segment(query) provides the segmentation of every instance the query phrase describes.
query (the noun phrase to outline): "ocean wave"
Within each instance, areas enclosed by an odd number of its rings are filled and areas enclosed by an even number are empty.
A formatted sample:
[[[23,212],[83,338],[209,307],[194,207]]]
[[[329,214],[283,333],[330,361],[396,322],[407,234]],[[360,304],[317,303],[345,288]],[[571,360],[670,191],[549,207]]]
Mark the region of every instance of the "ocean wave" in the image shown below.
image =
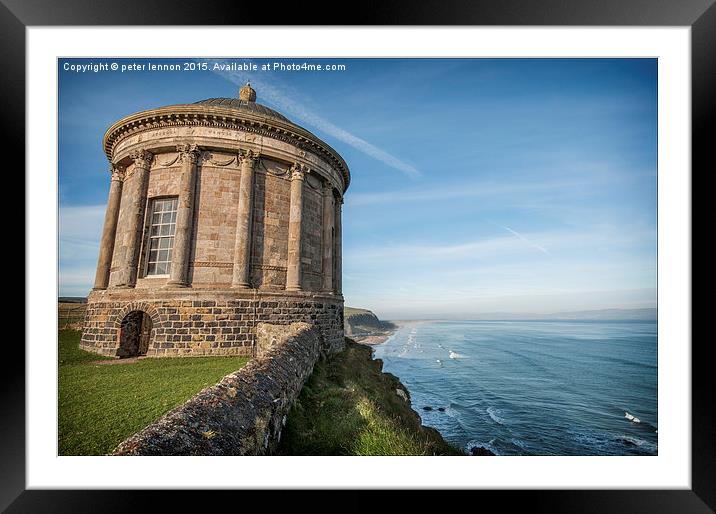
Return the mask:
[[[497,456],[501,455],[501,453],[495,449],[494,445],[495,443],[495,437],[486,443],[482,441],[474,439],[468,442],[464,449],[469,453],[471,448],[476,447],[482,447],[490,450],[493,454]]]
[[[648,453],[657,453],[658,445],[650,441],[645,440],[631,435],[624,435],[616,440],[627,446],[637,447],[640,449]]]
[[[452,359],[460,359],[467,358],[463,355],[458,353],[451,350],[449,352],[449,358]]]
[[[501,425],[505,424],[504,423],[504,419],[499,415],[503,413],[500,410],[493,407],[488,407],[486,410],[487,413],[492,420]]]

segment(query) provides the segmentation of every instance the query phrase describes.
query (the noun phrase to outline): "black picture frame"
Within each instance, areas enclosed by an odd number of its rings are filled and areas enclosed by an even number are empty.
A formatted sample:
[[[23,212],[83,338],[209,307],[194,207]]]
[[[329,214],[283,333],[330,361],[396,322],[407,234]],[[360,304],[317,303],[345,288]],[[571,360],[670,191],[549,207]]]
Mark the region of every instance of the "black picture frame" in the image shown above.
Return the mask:
[[[716,140],[716,0],[452,0],[359,2],[342,7],[294,2],[278,7],[274,3],[214,1],[210,0],[194,3],[165,0],[146,1],[70,0],[0,0],[0,60],[2,73],[0,101],[5,150],[12,152],[12,171],[24,169],[25,127],[25,30],[27,26],[94,25],[284,25],[300,23],[312,25],[452,25],[690,26],[692,49],[692,170],[683,170],[692,177],[713,174],[711,148]],[[241,491],[89,491],[25,490],[25,373],[23,348],[6,340],[2,354],[6,363],[2,375],[2,414],[0,418],[0,508],[12,512],[88,512],[140,510],[159,498],[164,511],[178,505],[186,509],[192,500],[218,506],[225,501],[234,502],[239,494],[241,505],[270,498],[272,510],[304,501],[310,492],[297,490],[287,495]],[[716,464],[714,410],[716,388],[709,358],[710,338],[692,338],[692,490],[474,491],[469,502],[499,500],[501,509],[520,507],[537,512],[712,512],[716,507]],[[373,507],[374,498],[354,491],[347,493],[339,510],[365,510]],[[401,501],[404,509],[414,503],[424,505],[423,493],[414,492]]]

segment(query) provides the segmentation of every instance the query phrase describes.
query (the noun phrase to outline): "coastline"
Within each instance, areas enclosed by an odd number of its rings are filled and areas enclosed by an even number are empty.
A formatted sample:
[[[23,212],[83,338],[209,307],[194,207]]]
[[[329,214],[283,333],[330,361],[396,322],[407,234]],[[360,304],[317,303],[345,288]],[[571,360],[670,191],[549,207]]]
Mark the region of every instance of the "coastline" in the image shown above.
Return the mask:
[[[380,331],[380,333],[366,334],[361,337],[354,338],[354,342],[370,347],[378,346],[386,342],[400,329],[410,325],[425,323],[425,320],[411,320],[407,321],[397,320],[388,320],[385,322],[391,325],[390,329]],[[404,391],[408,399],[406,399],[412,410],[420,420],[420,427],[429,431],[433,431],[438,434],[441,439],[445,439],[443,435],[437,428],[423,424],[422,417],[417,409],[413,407],[409,391],[407,387],[400,381],[400,377],[386,372],[382,373],[392,376]],[[464,451],[468,456],[495,456],[496,454],[488,448],[480,445],[476,445],[460,451]],[[373,358],[378,361],[382,370],[383,360]],[[432,410],[432,408],[428,408],[424,407],[425,410]]]
[[[376,346],[386,342],[400,329],[408,325],[415,324],[424,323],[424,320],[387,320],[383,322],[390,324],[390,328],[363,334],[355,334],[350,336],[355,342],[370,346]]]

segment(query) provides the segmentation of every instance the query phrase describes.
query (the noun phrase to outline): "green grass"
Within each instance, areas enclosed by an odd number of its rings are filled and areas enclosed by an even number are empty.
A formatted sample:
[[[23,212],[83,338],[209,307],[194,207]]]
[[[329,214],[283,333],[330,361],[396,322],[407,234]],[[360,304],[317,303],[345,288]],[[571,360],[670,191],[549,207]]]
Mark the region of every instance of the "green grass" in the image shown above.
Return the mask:
[[[304,386],[300,395],[289,415],[278,450],[278,454],[289,455],[464,455],[464,453],[448,444],[437,431],[420,426],[420,416],[395,392],[401,385],[396,377],[381,372],[381,362],[371,359],[371,348],[347,340],[347,349],[330,360],[317,363],[312,375]]]
[[[80,332],[72,330],[59,330],[59,455],[103,455],[109,453],[123,440],[152,422],[173,408],[183,403],[202,389],[215,384],[224,376],[242,367],[249,359],[241,357],[215,357],[144,359],[132,363],[107,365],[92,364],[103,357],[79,349]]]

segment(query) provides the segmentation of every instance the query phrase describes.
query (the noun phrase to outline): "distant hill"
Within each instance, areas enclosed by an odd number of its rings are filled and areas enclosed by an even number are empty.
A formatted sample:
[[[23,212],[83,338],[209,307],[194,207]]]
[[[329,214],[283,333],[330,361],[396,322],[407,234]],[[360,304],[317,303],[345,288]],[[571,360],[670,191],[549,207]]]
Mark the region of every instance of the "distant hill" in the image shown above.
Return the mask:
[[[371,310],[348,307],[344,307],[344,324],[345,336],[360,339],[367,336],[384,335],[397,328],[393,323],[380,320]]]
[[[58,302],[61,303],[86,303],[88,298],[84,297],[73,297],[61,296],[59,297],[58,298]]]
[[[485,313],[477,315],[473,315],[465,318],[472,320],[580,320],[641,321],[653,321],[657,320],[657,308],[642,308],[640,309],[610,309],[561,312],[542,314],[496,313]]]

